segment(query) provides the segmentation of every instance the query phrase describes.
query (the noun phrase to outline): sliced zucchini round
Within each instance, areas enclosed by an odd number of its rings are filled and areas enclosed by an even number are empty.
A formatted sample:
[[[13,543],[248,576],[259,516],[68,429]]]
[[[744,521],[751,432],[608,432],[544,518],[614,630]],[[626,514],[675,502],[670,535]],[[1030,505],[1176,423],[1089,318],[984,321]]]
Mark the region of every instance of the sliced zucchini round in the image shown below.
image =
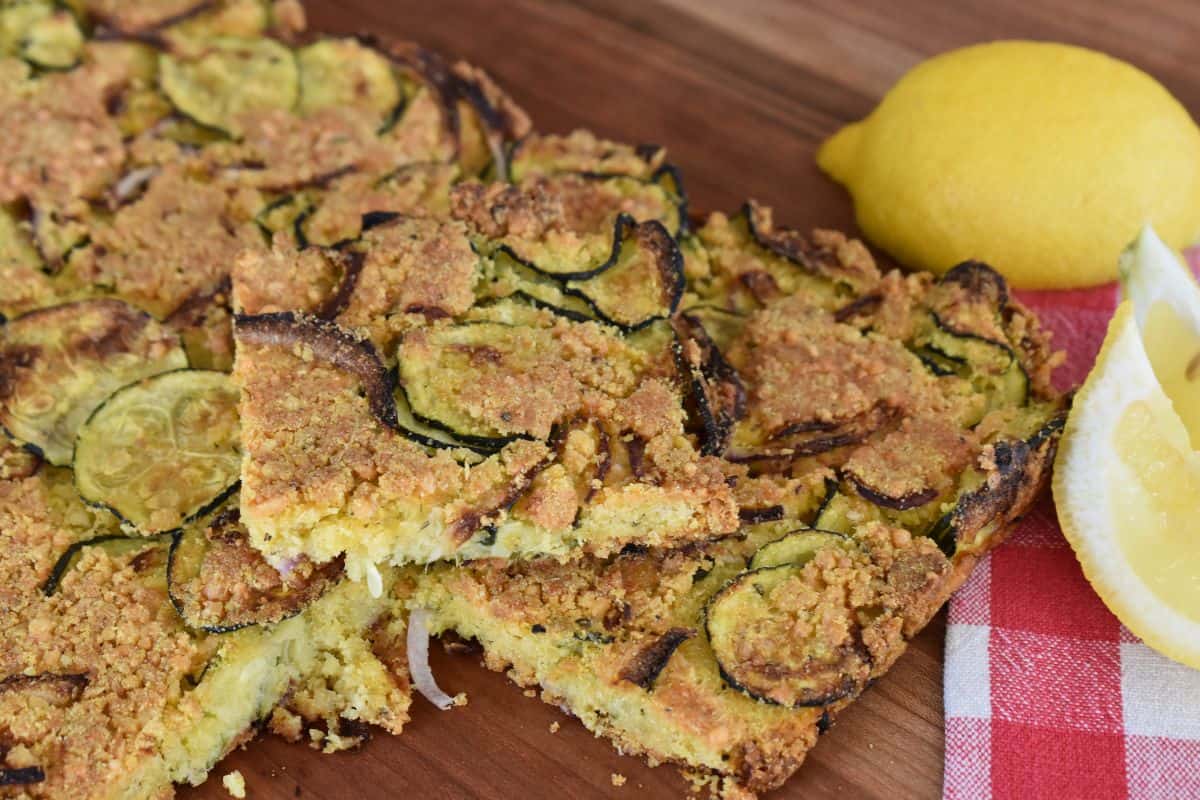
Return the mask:
[[[931,313],[933,328],[928,332],[927,356],[931,355],[943,368],[951,370],[970,381],[973,387],[988,398],[988,409],[1019,407],[1026,405],[1029,399],[1030,383],[1029,378],[1016,354],[1008,345],[970,333],[961,332],[944,322],[937,313]]]
[[[298,614],[340,579],[344,569],[340,558],[317,566],[304,557],[288,563],[285,571],[276,570],[249,542],[247,533],[235,509],[219,513],[208,525],[192,524],[173,536],[167,563],[167,584],[170,602],[189,627],[211,633],[225,633],[253,625],[277,623]]]
[[[13,438],[38,450],[52,465],[69,465],[78,429],[102,401],[122,386],[154,374],[187,367],[186,355],[177,335],[147,314],[119,300],[105,298],[75,302],[29,312],[8,322],[0,348],[0,422]]]
[[[585,280],[568,280],[565,285],[568,291],[585,299],[602,319],[628,332],[638,330],[657,320],[671,317],[678,307],[684,288],[683,259],[675,240],[662,223],[655,220],[639,223],[623,214],[618,220],[614,255],[606,268]]]
[[[677,368],[686,381],[687,410],[694,429],[699,436],[702,455],[717,455],[723,453],[728,446],[733,427],[745,412],[745,388],[736,370],[730,365],[709,333],[703,318],[688,311],[672,321],[675,336],[674,353]]]
[[[854,610],[844,604],[845,587],[825,583],[826,575],[804,566],[786,564],[745,571],[731,580],[707,602],[704,628],[722,676],[729,685],[764,702],[790,707],[824,705],[860,692],[870,677],[871,659],[860,637]]]
[[[100,406],[81,428],[76,441],[74,463],[76,488],[87,502],[107,508],[143,533],[155,533],[175,530],[225,499],[235,488],[240,474],[241,456],[237,407],[240,395],[229,376],[221,372],[184,369],[147,378],[121,389]]]
[[[828,547],[836,547],[851,551],[858,548],[854,540],[845,534],[822,530],[800,529],[791,532],[778,539],[762,546],[751,558],[747,567],[754,569],[786,565],[801,566],[807,563],[822,549]]]
[[[380,125],[392,117],[404,101],[390,61],[378,52],[352,38],[321,40],[298,51],[296,57],[299,69],[300,91],[298,110],[301,114],[309,114],[320,109],[332,107],[351,107],[364,109],[376,113]]]
[[[199,123],[237,137],[242,133],[238,117],[248,112],[275,109],[293,109],[299,99],[299,72],[293,53],[277,41],[268,38],[252,39],[222,37],[207,41],[198,55],[187,58],[164,54],[160,56],[159,85],[178,112]]]
[[[159,566],[165,566],[167,557],[167,543],[163,538],[116,534],[105,534],[74,543],[65,549],[53,566],[47,579],[40,588],[46,596],[54,595],[67,573],[75,566],[86,549],[97,548],[103,550],[110,558],[117,559],[136,554],[135,569],[148,585],[156,586],[165,585],[165,573],[159,573],[154,569]]]
[[[397,386],[394,391],[397,421],[401,432],[405,437],[425,447],[462,452],[463,460],[474,462],[482,460],[483,456],[497,451],[500,447],[482,446],[477,440],[465,441],[456,436],[444,427],[431,424],[417,417],[413,412],[407,396],[403,389]]]
[[[17,0],[0,5],[0,54],[20,57],[36,67],[49,70],[65,70],[77,65],[83,49],[84,39],[76,19],[69,9],[47,0]]]
[[[507,382],[530,377],[551,353],[560,352],[551,330],[519,327],[493,322],[470,322],[464,324],[417,331],[402,340],[398,356],[399,381],[415,417],[426,424],[450,432],[455,439],[483,452],[496,452],[517,437],[537,438],[538,433],[522,425],[519,410],[513,404],[472,402],[478,398],[478,382],[490,377],[495,380],[501,377]],[[535,424],[547,429],[554,421],[536,420]]]

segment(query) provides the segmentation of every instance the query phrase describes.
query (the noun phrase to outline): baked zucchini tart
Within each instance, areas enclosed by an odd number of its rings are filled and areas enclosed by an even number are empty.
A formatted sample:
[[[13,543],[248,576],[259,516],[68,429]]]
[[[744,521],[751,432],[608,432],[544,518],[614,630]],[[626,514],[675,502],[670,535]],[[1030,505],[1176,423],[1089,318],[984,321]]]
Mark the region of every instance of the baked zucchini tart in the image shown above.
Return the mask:
[[[430,181],[471,169],[492,146],[460,92],[493,92],[485,77],[472,74],[455,84],[439,58],[413,47],[383,53],[354,40],[302,39],[303,10],[289,2],[0,2],[0,113],[6,133],[0,151],[0,516],[0,797],[167,797],[174,783],[199,783],[222,755],[264,729],[332,751],[356,745],[374,725],[398,734],[408,717],[409,693],[404,616],[394,603],[345,578],[343,560],[267,559],[250,545],[239,502],[241,463],[240,390],[229,374],[233,358],[230,270],[239,253],[267,248],[274,220],[314,186],[352,185],[369,157],[399,166],[428,161]],[[388,570],[379,579],[389,593],[399,576]]]
[[[690,258],[684,308],[673,318],[678,385],[684,386],[695,444],[721,460],[745,524],[737,533],[667,549],[628,545],[617,554],[564,564],[545,559],[522,563],[485,559],[458,566],[440,565],[421,574],[410,604],[434,629],[480,641],[488,664],[572,713],[622,751],[674,763],[724,797],[745,797],[777,787],[791,774],[841,710],[887,670],[988,549],[996,545],[1044,484],[1063,420],[1062,402],[1047,383],[1054,360],[1034,319],[1008,296],[1003,279],[986,265],[966,262],[936,281],[925,275],[880,274],[862,245],[825,231],[808,238],[774,226],[770,212],[751,203],[733,217],[714,213],[685,245]]]
[[[169,797],[173,783],[199,783],[223,754],[265,729],[333,751],[358,744],[373,725],[397,734],[407,719],[411,683],[445,708],[423,656],[428,630],[478,639],[487,659],[625,750],[675,764],[729,798],[779,786],[837,714],[883,672],[1041,487],[1064,407],[1048,382],[1055,360],[1037,323],[988,266],[968,261],[941,278],[880,271],[863,245],[826,230],[807,237],[775,224],[770,210],[751,202],[735,214],[691,215],[681,177],[661,148],[534,132],[525,113],[480,70],[413,45],[305,34],[302,8],[291,0],[0,0],[0,427],[0,797]]]

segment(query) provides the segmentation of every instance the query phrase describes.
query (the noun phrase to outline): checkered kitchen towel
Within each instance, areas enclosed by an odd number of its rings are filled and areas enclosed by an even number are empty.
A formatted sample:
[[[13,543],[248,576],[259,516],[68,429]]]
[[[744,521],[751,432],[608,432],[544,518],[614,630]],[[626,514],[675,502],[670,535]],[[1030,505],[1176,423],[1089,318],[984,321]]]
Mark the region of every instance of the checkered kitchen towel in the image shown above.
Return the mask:
[[[1052,501],[1046,496],[1017,528],[1008,542],[986,557],[950,603],[945,666],[946,755],[944,793],[946,800],[1018,799],[1089,800],[1200,800],[1200,672],[1181,666],[1147,648],[1110,613],[1090,587],[1058,525]],[[1114,288],[1083,291],[1018,293],[1054,333],[1054,345],[1069,352],[1069,361],[1055,377],[1065,387],[1079,385],[1091,367],[1117,300]]]

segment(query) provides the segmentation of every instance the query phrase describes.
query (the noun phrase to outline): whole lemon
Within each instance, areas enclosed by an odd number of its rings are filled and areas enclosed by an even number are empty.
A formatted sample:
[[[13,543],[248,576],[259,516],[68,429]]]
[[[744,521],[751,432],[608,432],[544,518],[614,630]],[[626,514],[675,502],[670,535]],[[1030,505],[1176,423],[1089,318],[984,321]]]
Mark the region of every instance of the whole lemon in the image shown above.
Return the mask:
[[[906,265],[941,272],[966,259],[986,260],[1022,288],[1069,288],[1115,280],[1119,253],[1146,223],[1177,249],[1192,243],[1200,231],[1200,132],[1188,113],[1161,84],[1133,66],[1097,52],[1068,45],[1022,41],[1002,41],[963,48],[930,59],[906,73],[865,120],[847,126],[824,143],[818,155],[818,165],[852,192],[859,224],[866,236]]]

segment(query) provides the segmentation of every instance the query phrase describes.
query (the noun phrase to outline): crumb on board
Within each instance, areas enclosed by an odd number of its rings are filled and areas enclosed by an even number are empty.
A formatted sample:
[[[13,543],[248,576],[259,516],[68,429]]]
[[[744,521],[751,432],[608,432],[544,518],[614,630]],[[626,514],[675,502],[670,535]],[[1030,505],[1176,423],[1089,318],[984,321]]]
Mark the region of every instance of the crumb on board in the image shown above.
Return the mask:
[[[616,787],[623,786],[626,782],[626,777],[619,773],[612,773],[610,777],[612,785]]]
[[[452,698],[454,707],[464,707],[468,705],[468,695],[464,692],[460,692]]]
[[[246,797],[245,784],[244,778],[238,769],[233,771],[222,776],[222,783],[227,792],[233,797],[241,799]]]
[[[549,729],[550,733],[554,734],[558,732],[560,728],[560,722],[555,721],[550,724]]]
[[[531,689],[526,689],[523,693],[525,697],[530,698],[535,698],[537,694],[535,690]]]

